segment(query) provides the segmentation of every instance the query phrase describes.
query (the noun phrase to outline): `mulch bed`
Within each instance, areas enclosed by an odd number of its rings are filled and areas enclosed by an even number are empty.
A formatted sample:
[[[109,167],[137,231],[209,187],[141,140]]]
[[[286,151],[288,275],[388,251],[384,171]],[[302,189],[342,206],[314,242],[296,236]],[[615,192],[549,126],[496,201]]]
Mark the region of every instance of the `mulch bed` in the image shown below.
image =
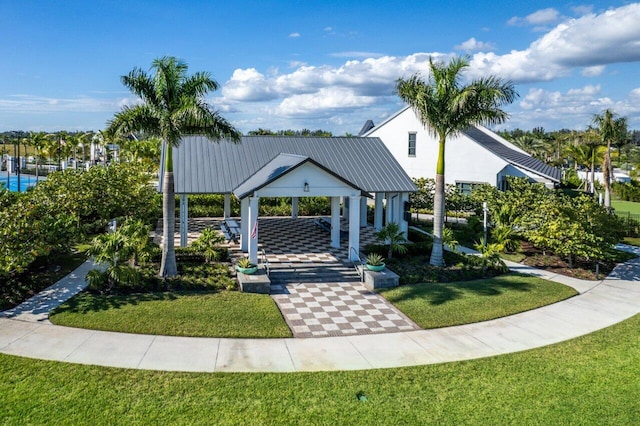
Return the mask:
[[[552,253],[543,251],[534,247],[528,242],[522,240],[520,251],[527,256],[522,263],[526,265],[549,271],[574,278],[590,280],[599,280],[606,276],[613,270],[617,263],[613,261],[609,261],[601,262],[599,270],[599,276],[596,278],[596,266],[594,261],[589,261],[579,258],[573,260],[573,268],[569,267],[568,261]]]

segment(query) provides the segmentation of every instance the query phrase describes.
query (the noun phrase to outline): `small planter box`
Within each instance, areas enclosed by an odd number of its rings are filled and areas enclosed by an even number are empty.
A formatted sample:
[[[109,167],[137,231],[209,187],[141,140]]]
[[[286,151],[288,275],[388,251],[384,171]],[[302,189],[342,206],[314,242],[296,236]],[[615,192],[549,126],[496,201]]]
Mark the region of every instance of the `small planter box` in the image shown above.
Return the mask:
[[[242,292],[266,294],[270,294],[270,288],[271,282],[264,269],[259,269],[253,274],[245,274],[239,271],[238,271],[237,275],[237,279],[239,283],[239,287]]]
[[[388,269],[383,270],[378,272],[369,270],[363,265],[359,267],[364,275],[364,281],[363,283],[367,289],[374,290],[384,288],[388,288],[397,287],[399,284],[399,276],[392,271]]]

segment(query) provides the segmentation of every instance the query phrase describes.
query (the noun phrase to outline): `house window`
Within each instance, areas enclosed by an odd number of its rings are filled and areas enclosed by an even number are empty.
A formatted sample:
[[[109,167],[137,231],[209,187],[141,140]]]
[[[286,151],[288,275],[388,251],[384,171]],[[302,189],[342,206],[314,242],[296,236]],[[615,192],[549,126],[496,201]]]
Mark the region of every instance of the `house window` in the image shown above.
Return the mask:
[[[416,134],[417,133],[413,132],[408,134],[408,156],[411,157],[415,157],[416,155]]]
[[[468,195],[472,192],[474,188],[484,184],[485,183],[477,182],[472,182],[456,181],[456,186],[459,192],[463,194]]]

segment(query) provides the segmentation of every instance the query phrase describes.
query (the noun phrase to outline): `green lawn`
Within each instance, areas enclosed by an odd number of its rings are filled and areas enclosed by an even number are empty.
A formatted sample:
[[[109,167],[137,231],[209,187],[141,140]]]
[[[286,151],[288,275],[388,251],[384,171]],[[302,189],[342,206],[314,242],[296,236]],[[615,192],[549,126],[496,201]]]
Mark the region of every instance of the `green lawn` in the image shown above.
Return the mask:
[[[434,424],[636,424],[640,415],[640,382],[637,375],[640,362],[640,315],[615,326],[571,341],[534,350],[479,360],[406,368],[363,371],[280,374],[206,374],[139,371],[60,363],[0,355],[0,423],[8,425],[41,424],[71,425],[82,424],[290,424],[373,425],[404,424],[411,425]],[[367,402],[358,401],[357,394],[366,394]]]
[[[434,284],[430,283],[399,287],[381,292],[387,299],[408,316],[422,328],[435,328],[483,321],[526,311],[571,297],[578,293],[573,289],[557,283],[530,276],[511,273],[488,279],[459,282]]]
[[[610,205],[618,212],[629,212],[632,214],[640,214],[640,203],[628,201],[612,200]]]
[[[207,337],[291,337],[291,333],[275,303],[269,296],[237,292],[222,291],[217,293],[154,293],[119,296],[97,295],[82,293],[74,297],[54,311],[50,319],[55,324],[83,328],[143,334]]]

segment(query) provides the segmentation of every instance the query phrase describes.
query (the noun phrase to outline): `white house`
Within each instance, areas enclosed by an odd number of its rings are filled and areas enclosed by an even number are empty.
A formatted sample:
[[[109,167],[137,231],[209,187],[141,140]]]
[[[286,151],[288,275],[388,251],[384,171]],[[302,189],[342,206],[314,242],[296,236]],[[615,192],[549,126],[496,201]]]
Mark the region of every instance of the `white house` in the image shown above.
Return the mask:
[[[467,128],[460,136],[447,140],[445,155],[445,179],[447,184],[454,184],[464,191],[469,191],[474,184],[487,183],[505,190],[507,176],[525,177],[535,182],[540,182],[550,187],[560,182],[561,175],[559,170],[540,161],[493,132],[481,126]],[[435,171],[438,152],[438,140],[424,128],[411,108],[407,106],[376,127],[369,119],[360,132],[360,136],[379,137],[411,178],[435,178]]]

